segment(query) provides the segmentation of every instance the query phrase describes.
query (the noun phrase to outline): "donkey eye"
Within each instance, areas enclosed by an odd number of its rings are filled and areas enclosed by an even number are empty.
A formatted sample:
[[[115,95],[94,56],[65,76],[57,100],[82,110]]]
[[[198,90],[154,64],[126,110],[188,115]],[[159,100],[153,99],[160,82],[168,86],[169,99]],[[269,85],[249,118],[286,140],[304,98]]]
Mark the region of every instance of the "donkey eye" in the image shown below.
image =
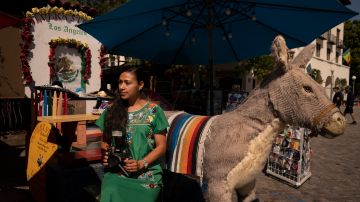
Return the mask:
[[[305,86],[303,87],[305,91],[305,92],[310,93],[312,93],[313,92],[311,87],[309,86]]]

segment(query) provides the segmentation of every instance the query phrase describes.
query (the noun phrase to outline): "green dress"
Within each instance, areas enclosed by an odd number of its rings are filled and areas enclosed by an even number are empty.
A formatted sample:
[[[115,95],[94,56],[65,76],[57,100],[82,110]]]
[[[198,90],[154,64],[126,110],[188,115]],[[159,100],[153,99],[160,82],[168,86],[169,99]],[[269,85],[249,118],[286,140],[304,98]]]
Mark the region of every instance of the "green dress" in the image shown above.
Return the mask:
[[[102,183],[100,198],[101,202],[135,202],[156,201],[160,192],[162,183],[162,170],[159,162],[153,162],[146,170],[138,173],[134,176],[130,177],[123,176],[113,173],[105,173]],[[135,160],[141,160],[150,152],[155,148],[154,134],[160,133],[168,127],[168,123],[163,111],[159,106],[151,102],[147,102],[141,109],[133,112],[129,112],[129,122],[126,130],[127,134],[127,140],[132,156]],[[96,123],[103,131],[104,125],[105,116],[107,111],[104,111]]]

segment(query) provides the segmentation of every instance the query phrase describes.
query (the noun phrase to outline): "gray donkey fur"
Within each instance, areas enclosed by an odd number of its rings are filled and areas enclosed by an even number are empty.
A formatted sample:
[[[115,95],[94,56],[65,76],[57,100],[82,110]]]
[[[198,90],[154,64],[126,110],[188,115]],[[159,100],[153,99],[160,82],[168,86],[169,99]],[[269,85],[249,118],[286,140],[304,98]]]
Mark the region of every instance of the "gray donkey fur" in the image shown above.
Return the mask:
[[[245,102],[233,111],[217,116],[212,123],[209,135],[205,141],[205,151],[203,163],[204,178],[208,183],[208,191],[204,197],[209,201],[233,202],[238,201],[251,201],[255,199],[255,179],[264,167],[271,148],[272,143],[276,135],[282,131],[285,124],[297,125],[310,128],[316,131],[322,130],[333,136],[343,134],[345,127],[345,120],[339,111],[326,96],[324,88],[314,81],[303,69],[312,57],[314,46],[310,45],[304,48],[293,61],[288,60],[288,51],[285,41],[281,35],[274,39],[272,46],[272,55],[276,58],[277,69],[256,88],[250,94]]]

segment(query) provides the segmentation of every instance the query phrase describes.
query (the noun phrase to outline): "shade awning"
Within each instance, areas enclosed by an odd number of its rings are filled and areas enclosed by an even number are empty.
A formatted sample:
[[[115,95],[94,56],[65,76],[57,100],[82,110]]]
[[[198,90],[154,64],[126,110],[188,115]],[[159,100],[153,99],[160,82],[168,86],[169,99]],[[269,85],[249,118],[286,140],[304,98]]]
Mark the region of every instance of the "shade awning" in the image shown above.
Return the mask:
[[[21,19],[15,17],[3,12],[0,12],[0,29],[5,28],[5,27],[14,25],[22,21],[21,20]]]

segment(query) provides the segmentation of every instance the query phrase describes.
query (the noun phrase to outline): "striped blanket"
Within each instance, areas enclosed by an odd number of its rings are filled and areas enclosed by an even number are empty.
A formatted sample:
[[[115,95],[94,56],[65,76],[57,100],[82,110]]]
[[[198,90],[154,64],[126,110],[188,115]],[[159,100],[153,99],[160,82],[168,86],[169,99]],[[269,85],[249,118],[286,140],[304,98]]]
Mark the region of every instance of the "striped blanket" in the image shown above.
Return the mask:
[[[170,125],[167,138],[167,146],[166,159],[167,169],[173,172],[192,175],[196,175],[202,178],[202,165],[204,153],[204,143],[207,136],[208,136],[211,123],[214,117],[193,115],[182,112],[169,116],[169,123]]]

